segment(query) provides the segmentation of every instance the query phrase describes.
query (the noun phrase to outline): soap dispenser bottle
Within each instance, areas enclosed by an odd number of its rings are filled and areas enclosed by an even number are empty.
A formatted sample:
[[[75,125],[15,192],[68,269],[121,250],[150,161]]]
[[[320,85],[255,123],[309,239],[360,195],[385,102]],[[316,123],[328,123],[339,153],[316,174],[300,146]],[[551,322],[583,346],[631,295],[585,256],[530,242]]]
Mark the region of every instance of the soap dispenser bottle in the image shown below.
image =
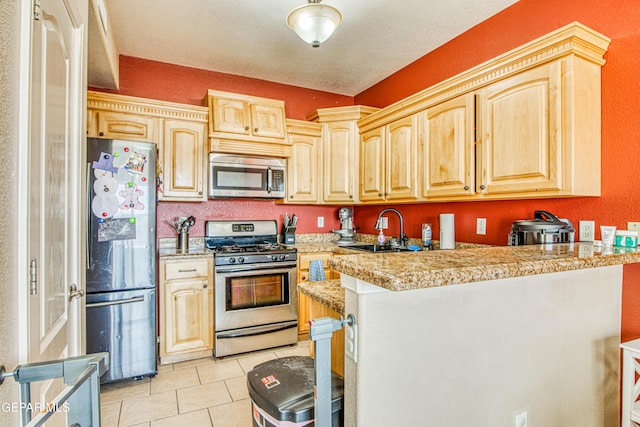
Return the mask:
[[[379,232],[377,239],[379,245],[384,245],[386,238],[384,234],[383,233],[383,229],[381,228],[380,227]]]

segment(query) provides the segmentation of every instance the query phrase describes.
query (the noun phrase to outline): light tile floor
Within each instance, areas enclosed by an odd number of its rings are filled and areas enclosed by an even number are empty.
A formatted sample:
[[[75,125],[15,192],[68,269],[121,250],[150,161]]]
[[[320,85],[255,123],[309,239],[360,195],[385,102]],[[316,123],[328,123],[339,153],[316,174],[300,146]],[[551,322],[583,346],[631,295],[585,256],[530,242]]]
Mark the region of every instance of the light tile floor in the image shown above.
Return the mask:
[[[250,401],[246,383],[246,374],[257,364],[277,358],[298,355],[309,355],[308,340],[295,345],[218,359],[212,357],[159,366],[156,377],[139,380],[130,380],[101,386],[101,427],[158,427],[173,426],[206,427],[248,427],[252,426]]]

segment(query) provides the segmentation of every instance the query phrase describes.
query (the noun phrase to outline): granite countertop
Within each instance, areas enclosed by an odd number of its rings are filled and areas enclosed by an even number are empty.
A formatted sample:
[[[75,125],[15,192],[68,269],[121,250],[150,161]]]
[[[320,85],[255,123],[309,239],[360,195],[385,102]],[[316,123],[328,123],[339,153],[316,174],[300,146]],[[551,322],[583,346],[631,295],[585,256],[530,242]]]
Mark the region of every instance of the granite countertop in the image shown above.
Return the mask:
[[[344,315],[345,295],[345,290],[341,285],[340,279],[335,279],[335,280],[304,282],[298,284],[298,290],[303,294],[327,306],[342,315]]]
[[[492,247],[407,253],[392,253],[341,255],[334,256],[328,261],[330,266],[339,272],[393,291],[398,291],[458,284],[581,269],[640,262],[640,253],[634,248],[597,248],[591,243]]]
[[[213,255],[212,251],[210,251],[202,247],[189,247],[188,252],[184,253],[179,251],[175,247],[171,248],[160,248],[158,251],[158,255],[161,257],[180,257],[207,256],[212,257]]]

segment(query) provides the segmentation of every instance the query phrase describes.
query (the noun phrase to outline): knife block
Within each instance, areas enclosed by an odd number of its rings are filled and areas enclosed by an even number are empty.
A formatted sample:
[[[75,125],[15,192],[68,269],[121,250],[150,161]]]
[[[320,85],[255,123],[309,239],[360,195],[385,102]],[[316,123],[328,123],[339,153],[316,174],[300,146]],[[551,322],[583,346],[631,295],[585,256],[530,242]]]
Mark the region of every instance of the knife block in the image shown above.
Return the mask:
[[[281,236],[281,243],[286,244],[295,244],[295,232],[296,228],[288,227],[290,228],[285,228],[284,232]]]

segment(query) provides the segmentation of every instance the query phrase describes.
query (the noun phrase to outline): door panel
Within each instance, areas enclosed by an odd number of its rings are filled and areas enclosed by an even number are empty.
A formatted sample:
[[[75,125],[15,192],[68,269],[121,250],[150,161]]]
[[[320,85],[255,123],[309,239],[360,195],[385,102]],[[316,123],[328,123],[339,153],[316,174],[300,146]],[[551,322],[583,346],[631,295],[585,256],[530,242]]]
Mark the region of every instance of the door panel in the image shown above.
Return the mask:
[[[73,0],[41,0],[40,19],[33,19],[31,70],[31,101],[28,198],[29,202],[29,223],[28,254],[34,272],[28,304],[28,362],[54,360],[80,354],[80,305],[77,299],[68,301],[68,289],[72,283],[80,286],[79,238],[82,227],[79,223],[80,177],[79,160],[82,156],[81,138],[84,134],[82,99],[85,83],[81,77],[85,66],[83,59],[85,34],[83,26],[86,21],[86,7],[82,13]],[[39,402],[47,400],[63,388],[62,380],[50,381],[32,385],[32,400]],[[58,419],[47,424],[53,425],[64,420]]]

